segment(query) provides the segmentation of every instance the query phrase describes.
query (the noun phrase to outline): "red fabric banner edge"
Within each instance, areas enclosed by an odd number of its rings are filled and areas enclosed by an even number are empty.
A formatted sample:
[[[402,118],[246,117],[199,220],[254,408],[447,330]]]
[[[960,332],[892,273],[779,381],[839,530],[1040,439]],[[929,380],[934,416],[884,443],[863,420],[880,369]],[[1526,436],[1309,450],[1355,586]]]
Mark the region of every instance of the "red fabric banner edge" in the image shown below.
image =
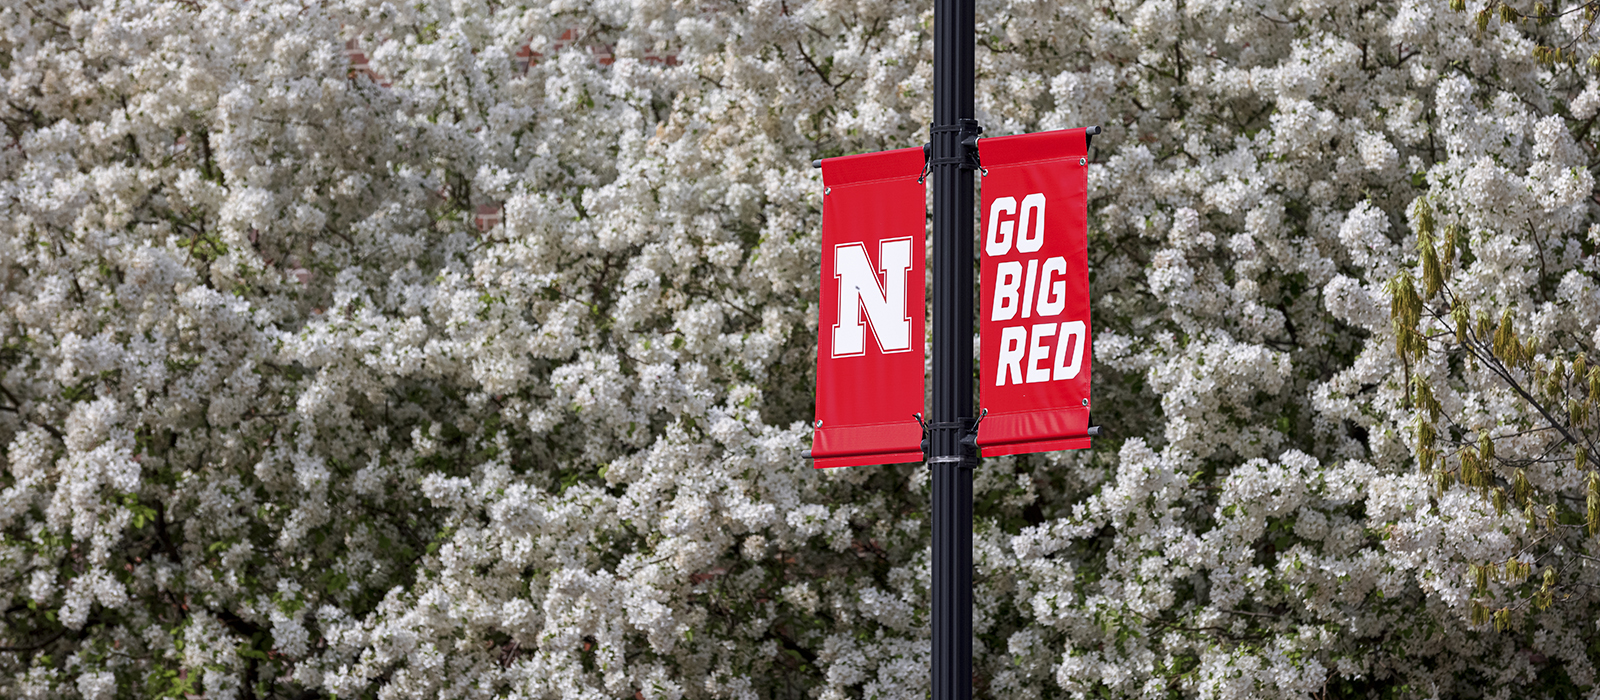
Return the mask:
[[[1085,436],[1064,439],[1030,442],[1022,442],[987,446],[981,447],[982,457],[995,457],[1008,455],[1080,449],[1090,448],[1092,438]]]
[[[864,455],[813,458],[813,466],[818,469],[857,466],[895,464],[899,463],[922,462],[924,457],[921,450],[907,452],[895,452],[864,454]]]
[[[914,147],[828,158],[820,160],[825,187],[843,187],[908,176],[905,170],[900,161],[910,159],[913,153],[917,168],[908,177],[913,178],[920,176],[923,158],[921,147]]]
[[[824,426],[814,430],[812,452],[813,457],[827,458],[890,453],[907,451],[915,448],[920,454],[921,427],[915,423],[914,418],[909,417],[903,422],[839,426]],[[838,447],[839,443],[843,443],[850,447]]]
[[[1089,410],[1085,408],[1068,407],[1064,408],[1010,413],[996,413],[987,417],[979,426],[978,445],[986,449],[991,447],[1002,448],[1007,445],[1030,442],[1044,442],[1064,439],[1086,437]],[[1022,433],[1027,436],[1019,439],[1006,437]],[[1003,434],[997,436],[997,431]]]
[[[978,146],[981,160],[987,153],[989,161],[996,165],[985,164],[986,168],[1019,166],[1049,160],[1087,157],[1087,129],[1081,128],[983,138],[979,139]]]

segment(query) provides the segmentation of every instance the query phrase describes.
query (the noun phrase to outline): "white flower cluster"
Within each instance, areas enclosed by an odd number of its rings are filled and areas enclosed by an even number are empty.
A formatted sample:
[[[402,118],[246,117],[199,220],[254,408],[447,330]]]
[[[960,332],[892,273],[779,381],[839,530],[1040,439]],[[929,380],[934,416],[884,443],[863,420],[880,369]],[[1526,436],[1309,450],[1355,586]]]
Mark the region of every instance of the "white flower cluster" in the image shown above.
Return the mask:
[[[203,697],[915,699],[927,695],[929,480],[920,464],[815,472],[802,458],[812,403],[821,182],[810,159],[922,144],[931,115],[932,9],[906,0],[629,0],[494,2],[35,0],[0,5],[0,696],[28,698]],[[1558,22],[1477,24],[1442,1],[1132,0],[1075,3],[979,2],[979,117],[991,135],[1100,124],[1090,175],[1096,414],[1109,433],[1092,451],[988,459],[977,471],[975,686],[980,697],[1597,697],[1594,541],[1572,540],[1567,595],[1503,629],[1474,618],[1473,564],[1533,556],[1537,530],[1458,484],[1442,491],[1416,467],[1408,381],[1430,376],[1448,413],[1505,439],[1504,455],[1538,454],[1549,436],[1517,437],[1527,411],[1491,372],[1400,360],[1383,285],[1410,264],[1414,202],[1424,197],[1471,234],[1452,284],[1568,348],[1600,345],[1600,213],[1593,196],[1600,86],[1578,63],[1535,61],[1536,42],[1596,51],[1580,12]],[[1581,499],[1580,474],[1551,467],[1529,477]]]

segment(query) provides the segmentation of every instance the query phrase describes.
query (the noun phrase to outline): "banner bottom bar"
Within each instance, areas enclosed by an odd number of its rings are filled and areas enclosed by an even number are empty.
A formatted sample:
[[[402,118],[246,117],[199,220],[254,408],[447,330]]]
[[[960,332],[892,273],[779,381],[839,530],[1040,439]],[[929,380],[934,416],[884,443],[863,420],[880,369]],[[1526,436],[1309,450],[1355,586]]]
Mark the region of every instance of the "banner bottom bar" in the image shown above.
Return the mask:
[[[1050,440],[987,445],[981,446],[981,453],[983,457],[995,457],[1008,455],[1082,449],[1087,449],[1091,447],[1091,437],[1080,437]]]

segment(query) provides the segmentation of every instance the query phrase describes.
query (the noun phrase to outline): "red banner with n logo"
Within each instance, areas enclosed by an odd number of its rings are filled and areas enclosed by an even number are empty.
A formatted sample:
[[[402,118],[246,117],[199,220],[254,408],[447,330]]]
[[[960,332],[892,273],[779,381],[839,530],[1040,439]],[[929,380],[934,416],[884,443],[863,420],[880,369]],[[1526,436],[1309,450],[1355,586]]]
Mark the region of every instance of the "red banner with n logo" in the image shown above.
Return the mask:
[[[824,185],[820,306],[818,336],[816,424],[811,455],[817,468],[922,461],[921,430],[915,415],[923,411],[925,338],[924,324],[926,207],[923,183],[917,182],[925,161],[921,147],[822,160]]]
[[[1087,136],[1085,128],[979,140],[979,157],[986,171],[982,180],[980,361],[981,405],[988,413],[980,425],[978,442],[985,457],[1089,447],[1091,343],[1087,247]]]

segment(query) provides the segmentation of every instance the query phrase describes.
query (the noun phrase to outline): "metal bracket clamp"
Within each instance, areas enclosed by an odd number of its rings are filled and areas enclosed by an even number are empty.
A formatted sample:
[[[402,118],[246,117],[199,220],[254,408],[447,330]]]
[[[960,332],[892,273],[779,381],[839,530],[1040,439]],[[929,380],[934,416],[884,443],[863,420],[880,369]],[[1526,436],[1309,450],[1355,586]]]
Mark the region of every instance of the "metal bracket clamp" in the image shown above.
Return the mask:
[[[975,454],[978,449],[978,435],[979,427],[989,412],[987,408],[982,408],[976,420],[973,421],[971,427],[961,441],[961,444],[966,448],[972,450]]]
[[[929,464],[957,463],[969,468],[975,467],[978,461],[978,454],[976,444],[976,428],[982,417],[978,419],[963,418],[956,421],[934,422],[923,422],[924,435],[921,445],[925,460]],[[960,436],[959,442],[962,454],[958,456],[931,456],[932,436],[935,431],[956,431]]]
[[[957,125],[935,125],[930,127],[931,142],[925,146],[925,152],[928,153],[927,164],[929,168],[936,166],[953,164],[967,170],[977,170],[981,168],[976,144],[983,129],[975,119],[961,119]],[[956,133],[960,154],[953,156],[934,156],[933,144],[939,140],[941,134]]]
[[[918,412],[913,415],[921,428],[920,450],[924,456],[925,462],[930,454],[930,430],[928,422],[925,420],[922,413]]]

